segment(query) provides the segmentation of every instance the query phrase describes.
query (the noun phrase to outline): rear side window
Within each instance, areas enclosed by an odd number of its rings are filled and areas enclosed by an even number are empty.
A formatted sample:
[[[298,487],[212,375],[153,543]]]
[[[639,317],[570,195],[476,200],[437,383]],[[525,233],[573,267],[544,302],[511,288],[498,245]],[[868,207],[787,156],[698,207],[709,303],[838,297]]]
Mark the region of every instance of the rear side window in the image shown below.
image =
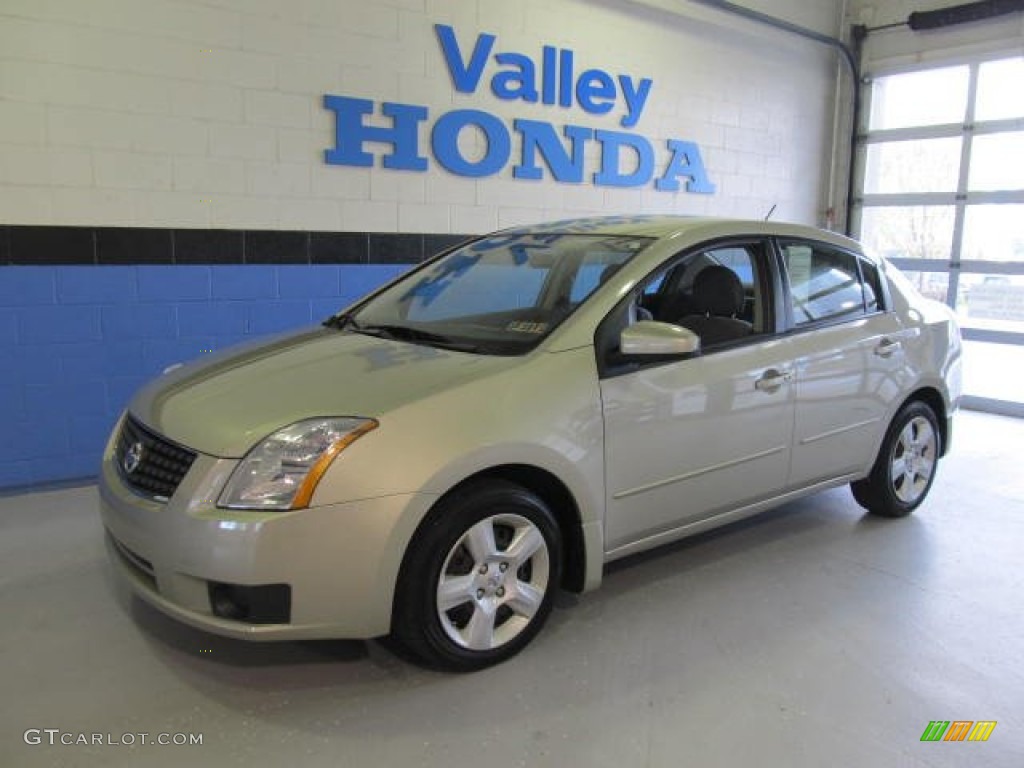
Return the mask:
[[[794,325],[803,326],[826,321],[839,321],[858,317],[881,310],[882,294],[877,271],[872,265],[853,254],[816,243],[783,242],[782,250],[790,287],[790,307]]]

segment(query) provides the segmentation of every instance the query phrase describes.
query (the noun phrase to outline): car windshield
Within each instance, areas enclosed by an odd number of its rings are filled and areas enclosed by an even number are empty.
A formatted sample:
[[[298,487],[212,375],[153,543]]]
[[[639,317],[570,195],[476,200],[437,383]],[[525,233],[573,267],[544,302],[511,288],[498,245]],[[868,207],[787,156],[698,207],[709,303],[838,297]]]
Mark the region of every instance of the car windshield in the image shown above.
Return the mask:
[[[536,346],[616,271],[649,243],[652,238],[616,235],[507,233],[488,237],[467,244],[407,276],[350,315],[333,317],[328,323],[355,332],[484,354],[522,354]]]

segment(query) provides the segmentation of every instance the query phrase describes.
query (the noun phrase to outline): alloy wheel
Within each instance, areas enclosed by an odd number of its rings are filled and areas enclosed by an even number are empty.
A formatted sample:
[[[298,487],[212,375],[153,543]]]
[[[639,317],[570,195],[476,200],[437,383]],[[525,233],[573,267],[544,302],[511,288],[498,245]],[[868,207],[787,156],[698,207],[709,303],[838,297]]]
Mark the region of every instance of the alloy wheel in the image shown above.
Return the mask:
[[[486,651],[505,645],[526,629],[541,606],[549,586],[550,572],[550,555],[546,541],[539,528],[527,518],[512,514],[502,514],[485,518],[474,524],[461,535],[449,552],[442,567],[436,590],[436,611],[442,627],[449,638],[460,647],[474,651]]]
[[[937,454],[937,437],[933,428],[928,420],[920,416],[916,416],[906,423],[894,445],[890,469],[890,475],[894,493],[899,500],[906,504],[914,504],[926,491],[935,468]]]

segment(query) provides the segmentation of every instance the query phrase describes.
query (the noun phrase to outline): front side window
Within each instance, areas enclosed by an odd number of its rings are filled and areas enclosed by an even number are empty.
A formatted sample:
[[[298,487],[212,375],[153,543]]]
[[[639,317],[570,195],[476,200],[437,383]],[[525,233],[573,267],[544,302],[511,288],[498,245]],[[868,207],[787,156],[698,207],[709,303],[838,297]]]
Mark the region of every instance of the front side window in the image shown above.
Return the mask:
[[[623,356],[619,347],[619,337],[626,327],[638,321],[654,321],[685,327],[700,338],[701,355],[727,349],[772,331],[773,322],[767,286],[765,242],[757,241],[725,244],[679,254],[646,278],[603,321],[596,337],[597,361],[602,376],[625,374],[649,364],[660,365],[667,361],[661,358],[644,359]]]
[[[877,310],[880,288],[873,286],[866,292],[862,282],[857,257],[851,254],[816,244],[800,243],[782,243],[782,250],[790,286],[790,306],[794,325],[801,326],[826,321],[851,319],[866,314],[866,293],[874,294],[869,298],[874,306],[872,311]]]
[[[533,348],[594,293],[611,275],[651,242],[651,238],[615,235],[513,233],[489,237],[468,244],[444,256],[385,290],[350,316],[329,321],[353,331],[424,344],[486,354],[521,354]]]
[[[646,281],[639,300],[641,308],[649,313],[654,320],[685,326],[689,322],[698,322],[701,317],[727,318],[743,322],[753,331],[762,331],[764,322],[762,308],[761,284],[758,266],[759,245],[740,244],[718,247],[694,252],[674,262]]]

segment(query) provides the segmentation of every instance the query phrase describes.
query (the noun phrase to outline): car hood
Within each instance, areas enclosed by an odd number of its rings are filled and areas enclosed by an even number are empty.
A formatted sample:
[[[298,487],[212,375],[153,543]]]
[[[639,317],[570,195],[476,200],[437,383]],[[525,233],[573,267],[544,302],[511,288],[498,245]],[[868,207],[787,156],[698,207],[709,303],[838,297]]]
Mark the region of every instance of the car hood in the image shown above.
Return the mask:
[[[217,457],[240,457],[271,432],[302,419],[324,416],[379,417],[394,409],[456,385],[460,385],[516,364],[516,358],[470,354],[323,328],[318,328],[232,349],[174,369],[146,385],[131,402],[128,410],[145,424],[181,445]]]

